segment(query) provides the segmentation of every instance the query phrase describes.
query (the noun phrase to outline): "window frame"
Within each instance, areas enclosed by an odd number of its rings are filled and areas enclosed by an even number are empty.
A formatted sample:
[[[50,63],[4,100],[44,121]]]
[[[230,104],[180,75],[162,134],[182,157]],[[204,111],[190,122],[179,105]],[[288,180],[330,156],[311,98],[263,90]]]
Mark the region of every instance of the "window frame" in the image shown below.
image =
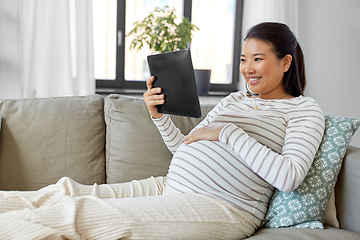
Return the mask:
[[[146,90],[146,82],[137,80],[125,80],[125,28],[126,6],[126,0],[117,0],[117,28],[116,41],[117,45],[116,50],[116,73],[115,79],[111,80],[107,79],[96,79],[96,93],[113,92],[141,91]],[[211,83],[210,92],[224,92],[229,93],[237,90],[238,83],[240,78],[240,74],[239,70],[241,50],[241,33],[243,9],[243,0],[236,0],[235,9],[235,19],[234,30],[232,72],[232,82],[228,84],[221,84]],[[192,0],[183,0],[183,15],[191,21],[192,7]]]

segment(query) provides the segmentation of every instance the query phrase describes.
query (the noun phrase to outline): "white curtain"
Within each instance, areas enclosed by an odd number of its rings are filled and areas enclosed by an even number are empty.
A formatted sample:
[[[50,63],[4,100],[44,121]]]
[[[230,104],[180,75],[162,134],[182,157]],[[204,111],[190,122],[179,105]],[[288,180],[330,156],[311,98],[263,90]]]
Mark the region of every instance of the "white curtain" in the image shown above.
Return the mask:
[[[296,36],[298,33],[298,0],[244,0],[243,23],[242,29],[244,38],[248,29],[254,25],[263,22],[268,21],[281,22],[287,24]]]
[[[93,60],[92,9],[92,0],[20,0],[20,29],[21,67],[22,97],[42,97],[57,96],[86,95],[95,93],[95,86]]]

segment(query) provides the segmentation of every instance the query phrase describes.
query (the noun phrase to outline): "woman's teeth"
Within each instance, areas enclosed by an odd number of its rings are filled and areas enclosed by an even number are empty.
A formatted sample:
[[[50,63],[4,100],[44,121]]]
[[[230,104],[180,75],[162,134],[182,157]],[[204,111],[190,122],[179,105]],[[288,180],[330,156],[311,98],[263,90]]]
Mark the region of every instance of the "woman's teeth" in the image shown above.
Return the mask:
[[[256,81],[260,79],[262,77],[259,77],[255,78],[249,78],[249,81]]]

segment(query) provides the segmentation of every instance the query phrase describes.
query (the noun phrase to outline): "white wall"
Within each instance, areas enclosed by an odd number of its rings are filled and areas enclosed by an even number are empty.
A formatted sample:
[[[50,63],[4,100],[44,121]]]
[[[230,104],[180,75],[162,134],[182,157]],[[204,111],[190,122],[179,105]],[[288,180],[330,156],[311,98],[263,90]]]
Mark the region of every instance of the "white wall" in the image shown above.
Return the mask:
[[[298,39],[303,50],[305,56],[307,79],[308,83],[305,94],[314,97],[320,105],[325,115],[335,115],[360,118],[360,16],[359,12],[360,8],[360,1],[356,0],[302,0],[298,2],[299,6],[299,30]],[[360,129],[354,136],[350,144],[356,146],[360,147]]]

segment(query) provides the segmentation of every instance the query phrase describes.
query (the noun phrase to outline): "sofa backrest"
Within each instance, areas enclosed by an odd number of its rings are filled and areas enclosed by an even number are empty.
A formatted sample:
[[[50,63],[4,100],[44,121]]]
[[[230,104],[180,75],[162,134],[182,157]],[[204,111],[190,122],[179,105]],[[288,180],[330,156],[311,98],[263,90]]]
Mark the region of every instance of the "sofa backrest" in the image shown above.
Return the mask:
[[[104,99],[100,96],[94,95],[83,97],[68,97],[7,100],[0,100],[0,117],[2,117],[2,127],[0,131],[0,190],[35,190],[54,183],[63,176],[68,176],[83,184],[105,183],[105,159],[104,148],[105,142]]]
[[[340,224],[340,228],[348,230],[355,232],[360,233],[360,209],[359,205],[360,197],[360,149],[356,147],[352,146],[348,146],[346,154],[344,158],[342,167],[340,172],[335,190],[336,201],[337,215]]]

